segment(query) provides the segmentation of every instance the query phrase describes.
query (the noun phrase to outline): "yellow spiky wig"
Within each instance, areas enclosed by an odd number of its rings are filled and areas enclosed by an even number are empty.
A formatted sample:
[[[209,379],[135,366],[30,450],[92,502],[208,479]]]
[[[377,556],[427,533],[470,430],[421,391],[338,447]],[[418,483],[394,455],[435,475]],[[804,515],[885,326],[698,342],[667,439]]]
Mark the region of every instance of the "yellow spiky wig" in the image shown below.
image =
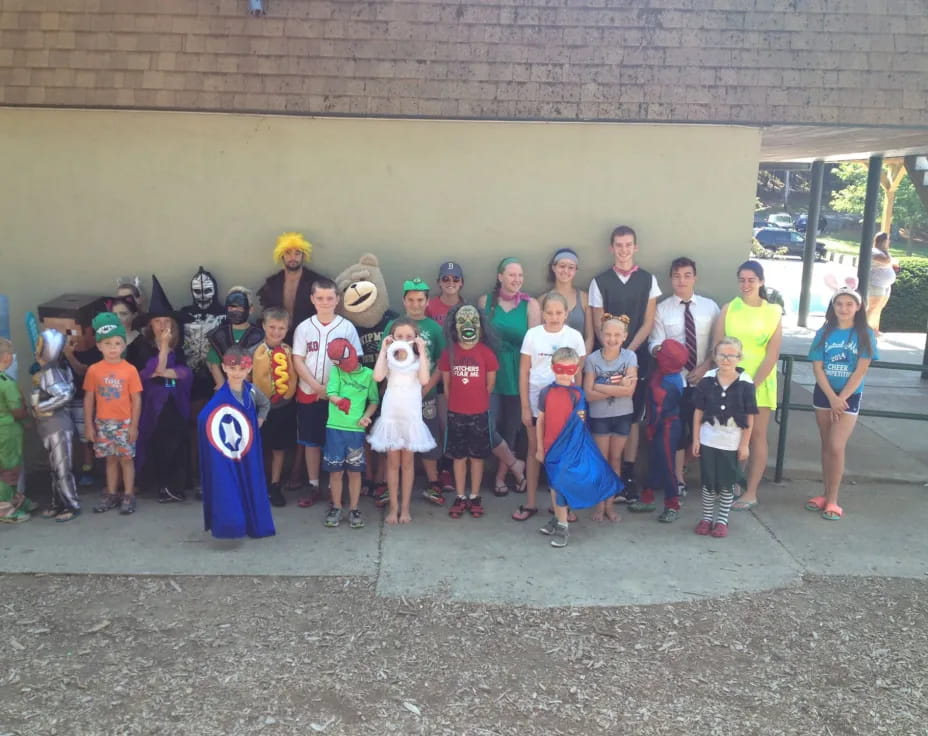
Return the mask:
[[[273,254],[274,263],[278,263],[282,261],[284,253],[289,250],[301,250],[304,254],[307,262],[311,259],[312,244],[307,241],[302,234],[295,232],[287,232],[278,237]]]

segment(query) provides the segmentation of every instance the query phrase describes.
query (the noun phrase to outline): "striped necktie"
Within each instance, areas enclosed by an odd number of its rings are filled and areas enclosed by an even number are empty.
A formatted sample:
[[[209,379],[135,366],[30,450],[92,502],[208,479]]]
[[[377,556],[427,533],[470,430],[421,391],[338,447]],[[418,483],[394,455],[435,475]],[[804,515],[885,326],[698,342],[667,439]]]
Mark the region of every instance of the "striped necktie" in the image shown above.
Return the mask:
[[[691,300],[681,301],[685,308],[684,320],[685,332],[685,344],[688,353],[688,357],[685,366],[686,371],[691,371],[695,368],[697,360],[697,342],[694,317],[691,311]]]

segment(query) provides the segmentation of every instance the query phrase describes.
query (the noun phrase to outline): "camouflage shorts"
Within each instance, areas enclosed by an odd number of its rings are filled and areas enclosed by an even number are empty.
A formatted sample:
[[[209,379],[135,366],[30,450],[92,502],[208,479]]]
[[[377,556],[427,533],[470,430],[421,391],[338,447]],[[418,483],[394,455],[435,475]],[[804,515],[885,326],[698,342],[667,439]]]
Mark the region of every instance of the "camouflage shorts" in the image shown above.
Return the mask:
[[[135,454],[135,444],[129,440],[129,428],[132,420],[106,420],[96,419],[95,423],[96,431],[96,440],[93,445],[96,457],[100,458],[112,456],[133,458]]]

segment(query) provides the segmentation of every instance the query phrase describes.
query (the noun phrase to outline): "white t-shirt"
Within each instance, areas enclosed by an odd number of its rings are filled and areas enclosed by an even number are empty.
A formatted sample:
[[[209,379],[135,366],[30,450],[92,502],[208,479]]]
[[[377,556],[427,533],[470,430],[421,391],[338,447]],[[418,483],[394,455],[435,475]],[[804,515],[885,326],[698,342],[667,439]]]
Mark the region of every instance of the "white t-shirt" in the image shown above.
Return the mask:
[[[555,333],[546,331],[542,324],[527,330],[521,348],[520,354],[530,356],[531,366],[529,376],[529,402],[534,417],[538,414],[538,396],[542,388],[554,382],[555,376],[551,366],[552,355],[561,347],[573,348],[581,358],[586,355],[584,340],[580,332],[565,325],[561,330]],[[577,373],[577,381],[582,380],[581,373]]]
[[[591,282],[588,292],[588,303],[591,308],[603,308],[603,299],[595,278]],[[655,276],[652,274],[651,286],[648,298],[650,299],[660,297],[662,293]],[[624,277],[617,273],[615,274],[623,284],[627,283],[631,276]]]
[[[292,354],[304,358],[307,367],[312,376],[324,386],[328,383],[329,374],[332,364],[327,355],[327,344],[337,338],[344,338],[354,346],[359,356],[364,353],[355,326],[343,317],[336,315],[331,322],[323,325],[315,314],[299,324],[294,333]],[[298,388],[305,394],[313,396],[314,392],[308,383],[300,379]]]

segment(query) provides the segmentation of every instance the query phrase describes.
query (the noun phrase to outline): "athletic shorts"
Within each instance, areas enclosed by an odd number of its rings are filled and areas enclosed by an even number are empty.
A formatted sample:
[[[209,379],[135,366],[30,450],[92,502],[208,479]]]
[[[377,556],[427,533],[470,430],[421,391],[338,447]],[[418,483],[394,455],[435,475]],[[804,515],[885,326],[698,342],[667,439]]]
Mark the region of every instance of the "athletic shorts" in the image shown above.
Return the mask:
[[[813,392],[813,407],[817,410],[831,410],[831,406],[826,396],[819,386],[816,385]],[[859,414],[862,392],[858,392],[847,398],[848,408],[845,413],[855,415]]]
[[[489,412],[474,415],[457,413],[449,411],[447,417],[445,452],[454,459],[473,458],[482,459],[488,457],[491,453]]]
[[[297,405],[291,402],[279,408],[271,408],[261,429],[263,448],[275,451],[287,450],[296,444],[297,434],[297,423],[296,419]]]
[[[700,463],[702,488],[712,492],[731,491],[736,482],[741,482],[743,475],[739,466],[736,450],[723,450],[700,444]]]
[[[327,472],[347,471],[352,472],[362,472],[366,469],[365,454],[365,432],[344,430],[330,427],[326,428],[325,439],[322,461],[322,469]]]
[[[328,419],[329,401],[320,399],[308,404],[297,403],[297,443],[304,446],[313,447],[320,447],[324,445],[326,434],[326,424]]]
[[[444,454],[443,445],[440,428],[440,422],[438,414],[437,398],[434,396],[428,399],[423,399],[422,404],[422,418],[436,443],[434,448],[426,452],[418,453],[422,458],[429,460],[439,460]]]
[[[588,425],[590,432],[594,435],[609,435],[628,436],[633,422],[633,414],[626,414],[609,417],[588,417]]]
[[[105,420],[95,419],[96,438],[94,445],[95,457],[100,458],[112,456],[134,458],[135,454],[135,444],[129,440],[129,428],[132,420]]]

